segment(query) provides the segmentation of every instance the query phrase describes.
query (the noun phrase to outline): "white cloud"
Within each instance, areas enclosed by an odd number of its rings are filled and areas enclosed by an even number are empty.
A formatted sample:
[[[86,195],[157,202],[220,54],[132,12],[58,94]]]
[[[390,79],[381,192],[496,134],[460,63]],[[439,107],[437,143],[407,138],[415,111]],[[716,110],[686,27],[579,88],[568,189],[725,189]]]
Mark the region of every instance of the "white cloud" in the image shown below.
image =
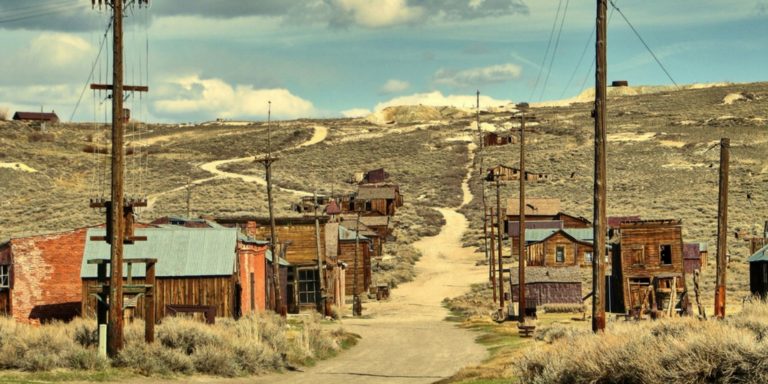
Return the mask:
[[[476,104],[476,95],[443,95],[439,90],[427,93],[419,93],[411,95],[396,97],[387,101],[378,103],[373,110],[378,111],[389,106],[410,105],[443,106],[452,106],[462,108],[474,108]],[[482,106],[496,106],[510,104],[511,100],[501,100],[481,95],[480,102]]]
[[[380,93],[385,94],[397,93],[402,92],[411,87],[409,82],[396,79],[389,79],[380,89]]]
[[[333,4],[342,14],[337,16],[338,20],[336,22],[341,25],[351,23],[370,28],[377,28],[412,23],[422,18],[424,14],[424,8],[417,6],[409,6],[406,0],[334,0]]]
[[[77,82],[84,80],[90,68],[90,62],[95,56],[95,47],[82,38],[75,35],[64,33],[43,33],[34,37],[25,45],[15,51],[5,52],[0,57],[0,66],[4,72],[13,74],[13,76],[4,76],[0,79],[0,83],[15,85],[25,80],[38,84],[54,84],[73,79],[73,74],[84,73],[83,78],[77,78]]]
[[[434,76],[434,83],[456,87],[469,87],[487,84],[499,83],[509,81],[520,77],[522,69],[519,65],[508,63],[486,67],[472,68],[458,71],[442,69],[438,70]]]
[[[363,117],[367,116],[371,114],[371,112],[369,109],[361,108],[354,108],[352,109],[344,110],[340,112],[344,117],[351,118]]]
[[[272,114],[277,117],[288,118],[308,117],[315,113],[315,108],[311,102],[292,94],[289,90],[280,88],[270,89],[255,89],[249,85],[231,85],[220,79],[215,78],[201,79],[198,74],[172,80],[161,93],[167,94],[167,98],[158,100],[154,105],[158,114],[204,116],[210,118],[218,117],[227,118],[240,118],[262,116],[266,116],[268,103],[272,101]]]

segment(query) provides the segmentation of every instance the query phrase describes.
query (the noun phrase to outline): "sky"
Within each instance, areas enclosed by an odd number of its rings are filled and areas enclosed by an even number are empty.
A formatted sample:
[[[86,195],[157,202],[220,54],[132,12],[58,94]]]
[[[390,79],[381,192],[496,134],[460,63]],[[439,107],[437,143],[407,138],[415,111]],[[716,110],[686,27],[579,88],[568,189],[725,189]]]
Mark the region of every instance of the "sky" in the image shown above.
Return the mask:
[[[481,106],[569,98],[594,85],[594,45],[595,1],[563,0],[150,0],[149,8],[129,5],[124,22],[126,84],[150,86],[150,93],[125,95],[133,117],[147,122],[200,122],[218,119],[263,120],[270,100],[274,119],[353,117],[362,116],[390,105],[415,104],[474,107],[476,90],[481,91]],[[63,121],[107,121],[109,96],[83,88],[90,82],[111,83],[111,34],[102,46],[111,11],[85,0],[0,0],[0,112],[55,110]],[[768,55],[768,0],[613,0],[678,84],[765,81]],[[673,83],[620,15],[609,6],[608,47],[608,80],[628,80],[631,86]]]

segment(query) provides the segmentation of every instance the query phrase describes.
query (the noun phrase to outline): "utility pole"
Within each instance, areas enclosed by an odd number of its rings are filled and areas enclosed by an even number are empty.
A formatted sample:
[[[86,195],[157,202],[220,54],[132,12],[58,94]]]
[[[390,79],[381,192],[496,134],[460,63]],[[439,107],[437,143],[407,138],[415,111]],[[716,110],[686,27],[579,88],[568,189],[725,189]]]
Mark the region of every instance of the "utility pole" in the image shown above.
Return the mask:
[[[323,259],[321,249],[320,230],[318,212],[318,206],[317,193],[315,189],[313,194],[314,202],[314,216],[316,240],[316,250],[320,296],[318,304],[319,306],[319,310],[324,316],[330,314],[326,311],[327,305],[326,306],[327,296],[325,285],[325,280],[323,274],[324,269],[323,266]]]
[[[353,285],[353,316],[362,316],[362,305],[358,285],[358,265],[359,239],[360,217],[366,203],[357,199],[355,202],[355,209],[357,214],[356,221],[355,239],[354,260]]]
[[[274,311],[282,316],[286,315],[285,303],[282,303],[280,284],[280,280],[279,261],[280,257],[276,251],[276,245],[278,241],[273,208],[272,182],[271,171],[272,164],[279,159],[272,156],[271,149],[271,100],[268,103],[268,120],[267,124],[268,132],[267,138],[268,144],[268,149],[267,154],[264,158],[256,160],[264,165],[265,169],[265,176],[267,185],[268,205],[270,224],[270,249],[273,258],[272,269],[273,291],[273,307]]]
[[[523,109],[521,114],[520,141],[520,159],[519,198],[519,246],[518,250],[519,294],[519,314],[518,319],[521,324],[525,324],[525,310],[526,306],[525,287],[525,270],[527,258],[526,257],[526,243],[525,202],[525,150],[525,138],[524,134],[525,130],[525,112]]]
[[[727,231],[728,195],[729,173],[729,158],[730,142],[729,138],[722,138],[720,144],[719,194],[718,209],[717,242],[716,288],[715,297],[715,305],[714,314],[716,318],[721,319],[725,318],[726,298],[726,282],[727,260]]]
[[[593,219],[594,256],[592,263],[593,280],[592,285],[593,292],[592,303],[592,330],[596,333],[605,329],[605,311],[604,298],[606,245],[605,241],[606,231],[606,123],[607,65],[606,50],[607,42],[606,13],[608,0],[597,0],[596,37],[596,57],[595,106],[594,114],[595,120],[595,135],[594,139],[595,147]]]
[[[478,132],[478,143],[479,170],[481,190],[481,198],[483,209],[483,222],[484,244],[485,261],[490,262],[488,245],[488,233],[487,210],[487,206],[483,179],[484,175],[484,155],[483,151],[484,147],[483,133],[480,124],[480,117],[479,102],[480,90],[477,91],[476,110],[476,121]],[[490,264],[492,269],[494,264]]]
[[[496,276],[495,269],[496,271],[495,258],[496,260],[495,249],[495,234],[493,222],[493,208],[489,208],[489,212],[485,212],[486,220],[490,219],[490,259],[489,266],[490,276],[490,280],[492,285],[493,293],[493,302],[495,303],[497,299]]]
[[[187,194],[186,195],[186,216],[187,218],[191,218],[191,192],[193,187],[191,179],[191,176],[188,176],[188,181],[186,189]]]
[[[496,197],[497,231],[498,239],[497,244],[498,264],[499,272],[498,276],[499,304],[499,310],[500,320],[507,317],[503,315],[504,307],[504,288],[503,267],[502,248],[503,250],[502,237],[503,233],[502,216],[500,205],[500,175],[494,175],[496,186]]]

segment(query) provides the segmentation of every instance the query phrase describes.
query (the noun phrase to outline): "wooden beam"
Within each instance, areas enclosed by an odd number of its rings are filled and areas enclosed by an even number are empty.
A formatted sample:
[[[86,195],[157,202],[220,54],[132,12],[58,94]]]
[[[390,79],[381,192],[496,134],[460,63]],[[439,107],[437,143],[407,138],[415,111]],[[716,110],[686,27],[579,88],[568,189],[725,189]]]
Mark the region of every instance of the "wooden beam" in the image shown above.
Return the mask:
[[[129,92],[127,91],[136,92],[149,92],[148,86],[141,86],[123,85],[122,87],[124,92]],[[99,84],[93,83],[89,85],[91,90],[112,90],[114,85],[108,84]]]

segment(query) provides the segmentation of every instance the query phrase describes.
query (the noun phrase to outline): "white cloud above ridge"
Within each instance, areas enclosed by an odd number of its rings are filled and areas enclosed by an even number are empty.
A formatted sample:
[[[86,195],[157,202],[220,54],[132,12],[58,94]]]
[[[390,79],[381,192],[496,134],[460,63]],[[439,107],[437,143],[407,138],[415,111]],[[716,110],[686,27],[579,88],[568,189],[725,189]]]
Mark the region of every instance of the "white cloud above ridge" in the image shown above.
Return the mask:
[[[380,88],[379,92],[382,94],[390,94],[402,92],[410,88],[411,84],[406,81],[395,79],[390,79]]]
[[[192,75],[171,80],[164,88],[162,92],[165,96],[161,95],[154,105],[157,115],[189,115],[204,116],[208,118],[249,118],[266,116],[269,100],[271,103],[273,116],[281,118],[296,118],[313,116],[317,110],[311,102],[293,94],[285,88],[255,89],[250,85],[232,85],[218,78],[202,78],[198,75]]]
[[[436,84],[454,87],[470,87],[488,84],[495,84],[513,80],[519,78],[522,73],[522,66],[515,64],[508,63],[484,67],[480,67],[458,70],[440,69],[434,74],[433,79]]]
[[[343,117],[350,118],[354,118],[363,117],[367,116],[371,114],[371,110],[364,108],[354,108],[350,109],[344,110],[340,112]]]
[[[475,94],[467,95],[445,95],[439,91],[420,93],[396,97],[386,101],[378,103],[374,108],[374,111],[378,111],[387,107],[394,106],[408,105],[443,106],[451,106],[459,108],[471,109],[476,107],[477,96]],[[509,104],[512,100],[496,99],[489,96],[481,95],[480,100],[481,106],[497,106]]]

